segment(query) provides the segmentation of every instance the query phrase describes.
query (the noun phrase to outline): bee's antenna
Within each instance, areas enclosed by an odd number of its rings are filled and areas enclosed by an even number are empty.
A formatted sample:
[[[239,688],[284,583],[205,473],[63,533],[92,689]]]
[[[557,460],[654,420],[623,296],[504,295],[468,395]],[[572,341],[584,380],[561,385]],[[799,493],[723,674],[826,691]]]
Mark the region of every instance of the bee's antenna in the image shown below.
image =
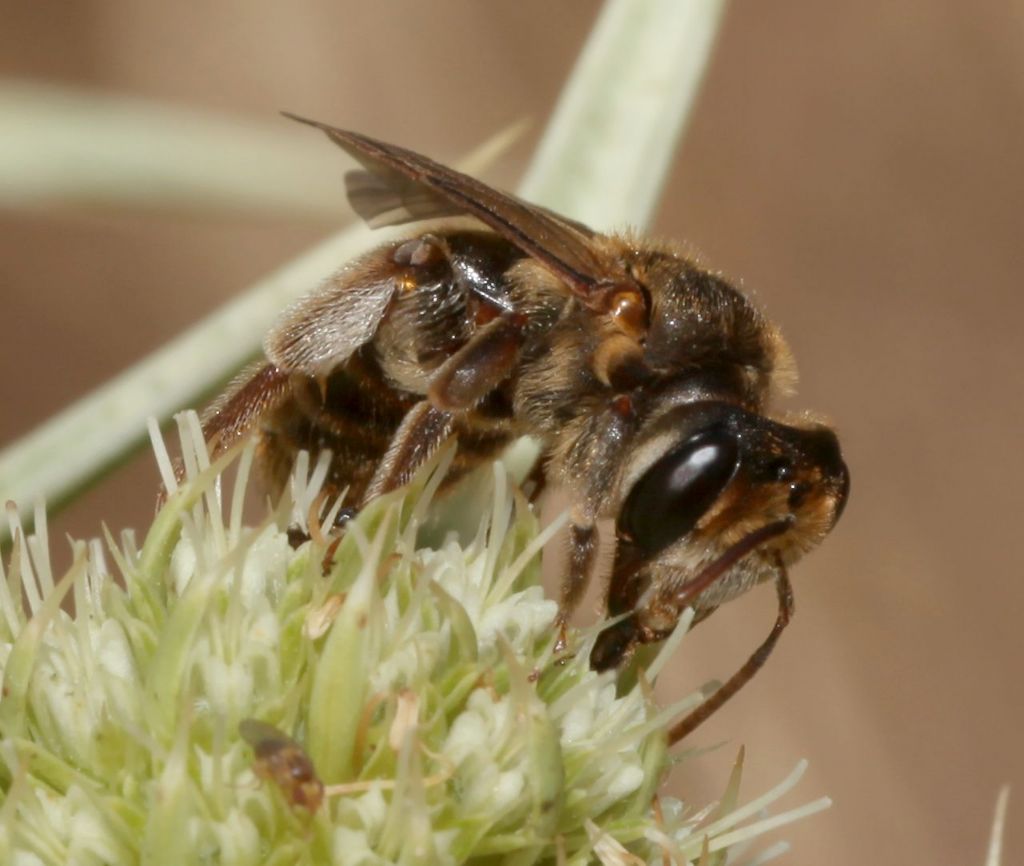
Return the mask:
[[[694,710],[673,726],[668,733],[668,742],[670,746],[680,741],[703,723],[750,680],[765,663],[783,631],[790,621],[794,611],[794,598],[786,567],[780,557],[776,557],[777,570],[776,577],[776,587],[779,607],[776,620],[769,635],[740,668],[725,683]],[[747,536],[735,545],[707,569],[709,571],[743,544],[749,553],[751,548],[744,544],[760,531]],[[703,579],[702,574],[691,583],[695,584]],[[766,540],[762,536],[757,543]]]

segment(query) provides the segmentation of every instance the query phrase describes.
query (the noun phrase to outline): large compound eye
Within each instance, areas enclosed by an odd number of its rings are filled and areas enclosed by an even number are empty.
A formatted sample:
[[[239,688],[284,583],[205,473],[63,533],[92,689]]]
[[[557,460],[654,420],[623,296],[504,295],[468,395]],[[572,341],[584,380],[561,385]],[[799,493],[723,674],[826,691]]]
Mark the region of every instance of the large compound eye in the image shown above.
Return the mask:
[[[725,429],[717,428],[696,433],[680,447],[659,459],[640,477],[626,498],[618,520],[619,534],[628,538],[647,555],[653,555],[690,532],[698,521],[710,508],[732,478],[738,462],[739,450],[735,436]]]

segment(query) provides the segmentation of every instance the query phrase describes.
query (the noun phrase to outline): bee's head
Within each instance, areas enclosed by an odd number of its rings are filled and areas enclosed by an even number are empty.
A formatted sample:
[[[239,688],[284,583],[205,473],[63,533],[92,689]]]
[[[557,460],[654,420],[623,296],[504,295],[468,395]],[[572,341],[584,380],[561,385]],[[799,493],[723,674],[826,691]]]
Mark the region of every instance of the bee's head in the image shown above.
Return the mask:
[[[699,618],[789,564],[822,540],[838,520],[848,496],[849,476],[834,431],[818,423],[783,424],[725,402],[705,401],[674,407],[640,430],[639,442],[621,477],[616,529],[617,545],[608,613],[621,614],[639,605],[644,609],[628,628],[643,632],[627,635],[630,644],[656,639],[672,630],[680,612],[678,589],[702,570],[752,535],[771,525],[778,528],[691,602]],[[599,668],[615,666],[629,649],[618,647],[609,629],[609,637],[595,647],[592,663]]]

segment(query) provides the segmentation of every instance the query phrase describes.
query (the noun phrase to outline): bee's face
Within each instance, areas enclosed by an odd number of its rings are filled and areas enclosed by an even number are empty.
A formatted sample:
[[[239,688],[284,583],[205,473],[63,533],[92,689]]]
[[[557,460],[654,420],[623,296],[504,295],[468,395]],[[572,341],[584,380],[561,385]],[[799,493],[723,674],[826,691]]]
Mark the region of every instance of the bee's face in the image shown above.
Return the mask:
[[[672,408],[648,427],[620,483],[621,497],[617,520],[616,575],[627,575],[613,614],[633,608],[648,588],[661,596],[680,586],[749,535],[772,523],[784,527],[693,601],[699,617],[758,582],[773,575],[779,564],[788,565],[821,541],[838,520],[848,495],[849,477],[834,431],[820,424],[787,425],[728,404],[708,401]],[[679,611],[653,605],[643,627],[653,633],[673,629]]]

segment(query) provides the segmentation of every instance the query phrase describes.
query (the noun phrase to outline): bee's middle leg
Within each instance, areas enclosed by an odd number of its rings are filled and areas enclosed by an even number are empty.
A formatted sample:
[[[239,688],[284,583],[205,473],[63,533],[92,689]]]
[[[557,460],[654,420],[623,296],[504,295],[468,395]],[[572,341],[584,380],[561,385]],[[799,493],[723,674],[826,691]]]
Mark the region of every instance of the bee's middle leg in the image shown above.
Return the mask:
[[[508,378],[517,365],[524,336],[525,317],[517,314],[505,314],[494,319],[479,329],[469,341],[444,362],[433,375],[428,390],[428,398],[434,406],[450,411],[462,411],[470,409]]]
[[[453,423],[452,413],[434,407],[427,399],[414,405],[404,416],[363,495],[363,505],[378,496],[402,486],[410,481],[416,470],[428,460],[451,434]]]
[[[512,314],[496,318],[479,330],[476,335],[442,364],[432,377],[426,399],[414,405],[402,420],[364,495],[364,504],[373,498],[408,483],[415,472],[452,433],[455,413],[469,410],[510,375],[517,362],[522,339],[523,317]]]

